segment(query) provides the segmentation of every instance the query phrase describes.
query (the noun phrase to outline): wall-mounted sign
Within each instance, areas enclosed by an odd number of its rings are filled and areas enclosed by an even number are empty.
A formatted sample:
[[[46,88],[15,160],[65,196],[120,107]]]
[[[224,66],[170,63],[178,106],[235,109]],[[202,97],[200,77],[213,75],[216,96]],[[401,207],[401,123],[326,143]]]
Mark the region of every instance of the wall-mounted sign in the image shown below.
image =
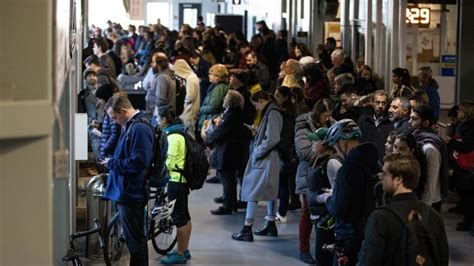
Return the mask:
[[[417,25],[421,27],[429,27],[430,22],[430,18],[431,12],[430,8],[406,7],[406,23],[410,25]]]

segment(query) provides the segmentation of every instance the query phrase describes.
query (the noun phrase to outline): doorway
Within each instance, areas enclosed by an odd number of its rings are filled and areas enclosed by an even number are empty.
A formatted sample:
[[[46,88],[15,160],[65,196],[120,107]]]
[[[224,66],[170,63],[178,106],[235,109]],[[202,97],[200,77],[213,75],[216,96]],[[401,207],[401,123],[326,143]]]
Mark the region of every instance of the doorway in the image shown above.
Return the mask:
[[[202,14],[201,13],[202,4],[186,3],[180,3],[179,6],[179,27],[184,24],[189,24],[192,28],[196,28],[197,17]]]

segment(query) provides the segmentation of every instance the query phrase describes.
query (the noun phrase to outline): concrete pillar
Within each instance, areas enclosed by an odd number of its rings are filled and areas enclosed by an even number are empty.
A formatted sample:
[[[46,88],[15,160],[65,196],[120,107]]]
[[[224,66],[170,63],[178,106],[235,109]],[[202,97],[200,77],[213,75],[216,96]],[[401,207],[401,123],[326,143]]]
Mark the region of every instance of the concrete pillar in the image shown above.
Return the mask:
[[[396,0],[391,0],[390,3],[391,3],[390,8],[391,6],[391,15],[389,23],[392,25],[390,25],[391,31],[390,29],[391,34],[390,43],[391,41],[390,58],[390,62],[389,66],[390,70],[396,67],[400,66],[399,58],[399,54],[402,47],[400,47],[399,38],[400,38],[399,31],[400,22],[399,18],[400,14],[400,7],[398,2],[400,1]]]
[[[458,25],[457,58],[456,85],[456,99],[458,103],[464,100],[474,100],[474,91],[472,88],[472,84],[474,84],[474,61],[474,53],[472,52],[474,40],[474,34],[472,34],[472,30],[474,27],[474,1],[470,0],[458,0]]]
[[[383,66],[382,61],[383,41],[382,28],[383,24],[382,9],[383,4],[382,0],[376,0],[376,5],[374,9],[376,10],[375,27],[374,50],[374,58],[373,63],[374,61],[373,69],[376,73],[383,76]]]
[[[317,48],[319,44],[325,44],[324,33],[324,18],[323,11],[325,7],[325,2],[320,0],[318,1],[311,1],[310,26],[310,40],[311,50],[314,56],[317,56]]]
[[[352,0],[350,8],[351,10],[350,15],[351,13],[351,21],[350,19],[351,27],[351,51],[350,56],[355,65],[356,63],[358,55],[358,46],[359,42],[358,39],[359,15],[359,0]]]
[[[374,69],[373,61],[373,57],[372,50],[373,52],[372,45],[372,33],[373,29],[372,16],[372,0],[367,1],[366,18],[366,22],[365,29],[366,27],[365,38],[365,55],[364,62],[372,68]]]
[[[351,45],[350,40],[351,36],[350,31],[351,33],[350,22],[350,1],[348,0],[342,0],[340,1],[341,9],[340,15],[341,39],[341,45],[345,53],[349,56],[351,53]]]
[[[53,0],[34,1],[28,0],[17,0],[13,1],[0,1],[0,32],[8,34],[8,41],[1,42],[0,55],[2,62],[0,68],[0,147],[0,265],[55,265],[53,257],[53,236],[55,228],[53,226],[53,162],[52,158],[53,136],[52,96],[53,86],[53,6]],[[29,39],[35,41],[25,41],[25,32]]]
[[[399,65],[405,68],[406,66],[406,43],[407,29],[406,16],[406,12],[407,0],[399,0],[399,17],[398,21],[399,25],[399,41],[398,39],[399,47],[399,54],[398,59]]]

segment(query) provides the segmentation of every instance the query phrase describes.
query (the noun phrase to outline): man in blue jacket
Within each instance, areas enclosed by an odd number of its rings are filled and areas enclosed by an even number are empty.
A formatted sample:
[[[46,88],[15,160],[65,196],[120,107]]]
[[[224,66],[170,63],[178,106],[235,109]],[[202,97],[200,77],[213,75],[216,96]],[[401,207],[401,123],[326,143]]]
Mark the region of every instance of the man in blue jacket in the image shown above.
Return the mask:
[[[147,239],[144,233],[144,207],[148,199],[148,195],[145,185],[147,171],[152,159],[153,133],[150,126],[142,122],[135,122],[144,115],[138,110],[134,109],[126,95],[118,94],[109,99],[106,105],[106,110],[111,119],[122,127],[122,133],[115,150],[113,158],[107,158],[102,162],[110,171],[108,177],[105,198],[116,202],[119,215],[120,222],[123,227],[126,241],[130,254],[130,265],[148,265],[148,256]]]
[[[334,147],[343,158],[343,162],[337,173],[335,184],[333,191],[326,194],[327,198],[325,201],[329,213],[335,218],[336,222],[334,229],[337,247],[343,248],[343,255],[338,258],[339,263],[347,263],[343,265],[356,265],[357,257],[363,237],[366,219],[368,218],[369,214],[375,207],[375,197],[371,196],[373,189],[371,178],[378,169],[378,154],[374,143],[359,143],[362,134],[357,123],[350,119],[343,119],[331,126],[325,138],[324,143]],[[337,260],[334,265],[338,265]]]

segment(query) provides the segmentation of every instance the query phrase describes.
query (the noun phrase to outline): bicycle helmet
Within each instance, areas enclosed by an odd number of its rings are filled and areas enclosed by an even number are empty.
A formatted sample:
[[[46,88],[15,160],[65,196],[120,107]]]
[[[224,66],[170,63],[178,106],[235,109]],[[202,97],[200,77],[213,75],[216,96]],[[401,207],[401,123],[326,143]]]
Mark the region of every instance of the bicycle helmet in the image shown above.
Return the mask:
[[[153,209],[151,213],[153,218],[154,219],[158,221],[170,217],[174,209],[174,206],[176,202],[176,198],[174,201],[168,202],[161,206],[155,207]]]
[[[361,138],[362,134],[359,127],[357,123],[350,119],[342,119],[331,126],[323,142],[328,145],[332,146],[336,144],[340,139],[347,140],[352,139],[356,139]]]

